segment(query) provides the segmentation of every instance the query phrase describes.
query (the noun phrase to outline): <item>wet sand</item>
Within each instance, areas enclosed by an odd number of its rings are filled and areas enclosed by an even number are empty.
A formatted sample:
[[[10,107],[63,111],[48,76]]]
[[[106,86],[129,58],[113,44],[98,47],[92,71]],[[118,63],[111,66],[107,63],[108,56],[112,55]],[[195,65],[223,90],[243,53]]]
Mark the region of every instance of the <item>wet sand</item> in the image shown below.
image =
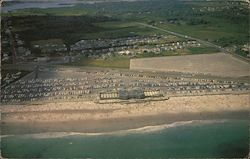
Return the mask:
[[[129,118],[117,118],[113,119],[93,120],[72,121],[58,122],[25,122],[6,122],[2,121],[1,126],[2,131],[2,135],[19,134],[41,133],[50,132],[72,132],[95,133],[100,133],[114,131],[131,129],[144,127],[147,126],[152,126],[166,124],[170,124],[176,122],[182,121],[203,120],[212,120],[231,119],[248,120],[249,115],[249,111],[237,111],[235,112],[213,112],[191,113],[170,114],[168,113],[160,114],[152,116],[135,117]]]

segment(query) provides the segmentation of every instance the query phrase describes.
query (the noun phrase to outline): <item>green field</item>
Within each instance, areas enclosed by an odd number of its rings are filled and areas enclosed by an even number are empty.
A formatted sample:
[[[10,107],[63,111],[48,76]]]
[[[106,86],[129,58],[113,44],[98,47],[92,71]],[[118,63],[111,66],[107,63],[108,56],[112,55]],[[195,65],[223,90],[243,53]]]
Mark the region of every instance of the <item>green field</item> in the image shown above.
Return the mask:
[[[213,22],[218,24],[212,26],[210,25],[198,25],[194,26],[188,25],[179,25],[167,23],[165,24],[161,24],[157,25],[158,27],[186,35],[205,40],[219,44],[223,44],[223,38],[226,39],[224,40],[229,39],[241,42],[240,41],[240,40],[245,41],[247,40],[247,31],[238,26],[238,24],[229,24],[231,23],[220,21],[222,22],[215,22],[217,21]],[[228,44],[224,44],[229,46],[230,42],[229,40]]]
[[[221,50],[216,49],[218,48],[210,47],[192,47],[187,49],[188,51],[188,53],[193,54],[203,54],[216,53],[220,51]]]
[[[242,45],[249,43],[249,9],[247,3],[236,3],[224,1],[193,1],[151,0],[149,1],[117,2],[108,2],[92,4],[80,4],[70,7],[39,9],[35,8],[25,9],[20,10],[9,13],[2,13],[3,18],[2,23],[2,36],[6,36],[4,30],[6,29],[4,23],[9,19],[12,23],[12,31],[19,36],[25,43],[25,47],[30,48],[32,53],[36,54],[40,50],[32,50],[31,46],[35,43],[53,43],[56,38],[61,43],[66,44],[67,50],[66,54],[69,54],[70,46],[83,39],[98,39],[119,38],[135,36],[154,35],[167,35],[167,33],[159,30],[139,25],[137,22],[145,23],[151,25],[174,32],[208,41],[223,47],[231,49],[235,49],[237,54],[247,57],[248,53],[240,51]],[[158,54],[150,53],[141,56],[166,56],[188,54],[212,53],[218,50],[208,47],[202,49],[198,48],[193,48],[187,49],[181,52],[169,52]],[[90,63],[106,63],[106,61],[100,62],[92,59]],[[3,52],[9,52],[9,48],[3,47]],[[209,7],[216,10],[210,11],[207,8]],[[99,64],[107,66],[106,64]]]
[[[50,16],[70,16],[77,17],[85,16],[100,17],[100,16],[118,20],[120,22],[103,23],[97,20],[94,26],[99,26],[98,30],[93,27],[93,31],[83,33],[83,32],[76,29],[72,32],[73,39],[85,38],[89,38],[91,39],[101,37],[114,38],[119,37],[150,34],[158,33],[163,34],[161,32],[150,29],[137,26],[134,22],[143,22],[159,26],[160,27],[188,35],[217,43],[225,46],[234,44],[235,43],[240,44],[248,41],[249,25],[249,10],[245,4],[229,4],[225,1],[215,2],[217,1],[208,2],[204,1],[194,2],[196,1],[188,2],[165,0],[156,0],[152,1],[140,2],[141,1],[132,2],[114,3],[112,2],[100,3],[93,5],[88,5],[80,4],[73,7],[54,8],[44,9],[23,9],[12,13],[12,16],[28,16],[30,23],[34,23],[29,15]],[[211,12],[207,11],[201,12],[197,11],[205,7],[222,7],[226,5],[229,7],[217,11]],[[49,22],[48,25],[52,25]],[[71,27],[75,27],[73,24]]]
[[[62,45],[63,43],[62,39],[51,39],[47,40],[43,40],[33,41],[30,43],[33,45],[42,45],[40,46],[44,45],[48,45],[47,44],[51,45],[54,44],[58,45]]]
[[[85,39],[99,39],[97,38],[104,39],[113,39],[117,38],[130,37],[144,35],[156,35],[154,34],[160,35],[164,35],[167,33],[162,33],[161,31],[155,30],[147,27],[141,26],[134,22],[128,21],[115,21],[113,22],[107,22],[95,23],[94,25],[100,28],[102,28],[102,31],[98,32],[90,33],[86,33],[84,36]]]
[[[130,59],[128,57],[118,56],[117,57],[113,57],[106,59],[101,59],[89,58],[83,57],[78,61],[67,64],[67,65],[74,66],[84,66],[97,67],[101,67],[118,68],[122,68],[129,69],[130,63]]]

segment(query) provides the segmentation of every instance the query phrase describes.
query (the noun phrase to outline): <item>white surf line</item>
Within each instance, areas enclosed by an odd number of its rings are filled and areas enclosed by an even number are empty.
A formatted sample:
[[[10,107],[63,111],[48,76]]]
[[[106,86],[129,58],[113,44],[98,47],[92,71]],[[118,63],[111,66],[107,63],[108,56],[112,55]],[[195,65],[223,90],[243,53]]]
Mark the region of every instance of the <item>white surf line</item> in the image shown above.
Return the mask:
[[[171,128],[194,124],[195,125],[204,124],[223,123],[228,121],[230,120],[224,119],[222,120],[197,120],[185,121],[175,122],[170,124],[166,124],[153,126],[147,126],[139,128],[124,130],[114,131],[110,132],[96,133],[90,133],[70,132],[50,132],[33,134],[13,135],[2,135],[1,138],[14,137],[24,137],[40,139],[55,138],[59,138],[73,136],[89,136],[87,137],[94,136],[103,136],[107,135],[122,136],[129,134],[140,134],[151,133],[161,131],[166,129]]]

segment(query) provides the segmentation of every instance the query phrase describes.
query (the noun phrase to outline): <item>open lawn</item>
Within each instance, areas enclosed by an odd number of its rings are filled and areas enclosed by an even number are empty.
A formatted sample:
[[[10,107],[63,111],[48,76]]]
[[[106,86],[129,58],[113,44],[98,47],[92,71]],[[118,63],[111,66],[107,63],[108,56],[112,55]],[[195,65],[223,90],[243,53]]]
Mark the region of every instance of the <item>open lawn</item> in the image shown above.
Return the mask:
[[[192,47],[187,49],[188,54],[203,54],[216,53],[220,51],[216,48],[212,47]]]
[[[247,35],[245,30],[240,27],[236,24],[232,24],[220,22],[216,25],[211,26],[209,25],[179,25],[167,23],[166,24],[162,24],[156,25],[164,29],[170,30],[175,32],[182,33],[182,34],[209,41],[218,43],[218,41],[222,38],[228,38],[241,39],[245,40],[245,39]]]
[[[50,39],[48,40],[43,40],[33,41],[32,40],[31,45],[41,45],[41,46],[49,44],[50,45],[54,45],[52,44],[58,45],[63,44],[63,43],[62,39]]]
[[[98,59],[82,57],[79,61],[73,62],[66,65],[75,66],[80,66],[97,67],[101,67],[118,68],[126,68],[128,69],[130,65],[130,59],[127,57],[120,56],[116,57],[112,57],[108,59]]]
[[[167,35],[169,34],[154,29],[139,25],[137,23],[129,21],[115,21],[111,22],[107,22],[95,23],[95,26],[104,29],[100,32],[89,33],[85,34],[85,39],[96,39],[100,38],[103,39],[110,39],[128,37],[138,36],[153,35]]]

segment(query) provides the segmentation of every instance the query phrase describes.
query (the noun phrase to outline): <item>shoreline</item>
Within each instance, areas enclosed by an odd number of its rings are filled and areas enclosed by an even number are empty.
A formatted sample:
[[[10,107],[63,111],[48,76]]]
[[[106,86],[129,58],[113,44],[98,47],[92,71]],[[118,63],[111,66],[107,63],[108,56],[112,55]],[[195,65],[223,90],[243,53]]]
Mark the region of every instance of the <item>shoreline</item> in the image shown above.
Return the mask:
[[[154,101],[142,103],[122,104],[118,103],[110,104],[98,104],[93,102],[95,101],[78,102],[46,103],[42,105],[23,105],[1,106],[1,121],[22,122],[49,122],[53,121],[62,122],[70,121],[93,120],[111,119],[122,118],[127,118],[149,116],[165,113],[173,114],[186,113],[214,112],[234,111],[249,110],[250,99],[248,94],[242,94],[240,95],[214,95],[200,96],[178,97],[172,97],[166,101]]]
[[[14,121],[16,122],[6,121],[1,121],[1,135],[11,135],[39,133],[54,132],[68,132],[91,133],[103,133],[113,131],[118,131],[123,130],[134,129],[149,126],[154,126],[167,124],[171,124],[177,122],[183,122],[197,120],[201,121],[214,120],[249,120],[249,112],[245,110],[240,111],[220,112],[212,112],[190,113],[180,113],[178,114],[166,113],[150,116],[145,116],[129,118],[117,118],[111,119],[93,120],[69,121],[59,122],[61,121],[41,122],[22,122]]]
[[[120,136],[132,134],[143,134],[159,132],[167,129],[176,128],[184,126],[192,126],[203,125],[214,124],[231,122],[234,120],[230,119],[219,119],[213,120],[215,119],[211,120],[198,120],[178,121],[174,122],[165,124],[155,125],[151,125],[133,128],[124,129],[118,130],[114,130],[99,132],[84,132],[78,131],[80,132],[74,131],[61,131],[41,132],[34,133],[18,134],[11,134],[1,135],[0,137],[2,138],[15,137],[30,137],[36,139],[60,138],[67,137],[72,137],[85,136],[89,137],[94,136],[92,137],[101,136],[110,136],[108,135],[116,136]],[[247,121],[242,119],[241,119],[237,119],[237,121]]]
[[[39,133],[44,132],[79,132],[92,133],[114,131],[137,128],[141,127],[159,125],[185,121],[198,120],[213,120],[238,119],[249,120],[249,95],[245,94],[239,95],[216,95],[184,97],[172,97],[166,101],[149,102],[137,104],[107,104],[109,105],[98,104],[89,101],[83,102],[51,103],[47,103],[43,105],[23,105],[1,106],[1,121],[2,135],[11,134]]]

